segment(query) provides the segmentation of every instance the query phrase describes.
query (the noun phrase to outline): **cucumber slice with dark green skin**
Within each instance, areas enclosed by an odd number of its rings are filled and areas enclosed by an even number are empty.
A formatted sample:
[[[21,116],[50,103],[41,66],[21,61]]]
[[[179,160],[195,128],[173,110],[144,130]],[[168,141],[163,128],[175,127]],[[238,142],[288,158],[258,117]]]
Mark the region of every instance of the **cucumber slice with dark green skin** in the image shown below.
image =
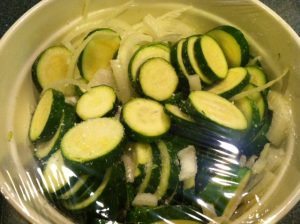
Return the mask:
[[[121,123],[117,120],[113,118],[98,118],[85,121],[77,125],[68,131],[64,136],[61,143],[61,148],[63,156],[67,164],[79,173],[84,173],[98,175],[104,170],[119,160],[122,152],[122,144],[124,137],[124,129]]]
[[[261,92],[257,92],[247,96],[254,101],[259,111],[260,116],[260,120],[262,121],[268,109],[268,104],[266,98],[266,96]],[[250,84],[245,87],[244,90],[245,91],[250,90],[256,88],[256,86],[250,83]]]
[[[148,184],[151,174],[147,174],[152,171],[152,159],[153,161],[152,152],[152,148],[150,144],[140,142],[136,142],[130,147],[132,148],[133,160],[136,165],[136,170],[134,175],[134,181],[131,187],[132,194],[131,201],[133,200],[134,196],[134,194],[143,192],[145,188]]]
[[[88,176],[88,177],[79,188],[77,186],[77,190],[70,193],[69,191],[73,189],[72,188],[68,191],[58,197],[61,202],[62,205],[67,204],[75,204],[88,198],[98,187],[103,180],[103,177],[101,177],[101,178],[90,175],[86,175],[84,176]],[[79,180],[77,183],[79,182],[80,184]]]
[[[46,142],[41,143],[36,146],[34,153],[37,159],[44,161],[45,161],[55,152],[60,148],[61,139],[67,131],[75,125],[77,118],[76,116],[74,107],[66,103],[63,110],[63,114],[61,122],[55,134],[52,138],[52,139]]]
[[[142,193],[155,193],[160,181],[161,168],[162,160],[161,162],[160,152],[158,148],[153,144],[152,145],[152,154],[153,158],[152,160],[151,175],[145,189]]]
[[[174,201],[174,199],[180,190],[180,186],[181,184],[179,180],[180,167],[179,162],[177,155],[179,151],[187,147],[188,146],[185,141],[178,140],[178,139],[173,137],[168,139],[164,140],[164,142],[167,146],[171,161],[171,170],[169,178],[169,182],[167,191],[164,197],[163,198],[165,201],[165,203],[172,204]]]
[[[265,85],[268,81],[267,77],[265,73],[261,67],[255,66],[248,66],[246,67],[248,74],[249,72],[250,78],[250,83],[254,84],[256,86],[261,86]]]
[[[233,67],[244,66],[246,65],[249,59],[249,46],[247,41],[244,35],[241,31],[234,27],[230,26],[220,26],[208,32],[207,34],[215,39],[221,47],[226,57],[229,67]]]
[[[36,108],[31,121],[29,133],[29,137],[32,142],[42,142],[50,140],[54,136],[58,129],[60,124],[63,113],[63,109],[65,105],[64,98],[63,94],[53,89],[47,89],[41,97]]]
[[[134,161],[135,160],[137,164],[145,165],[146,164],[151,160],[152,156],[152,149],[150,144],[139,142],[135,142],[132,147],[134,156],[135,157]]]
[[[172,97],[173,93],[176,91],[179,81],[176,73],[174,69],[170,63],[166,59],[156,57],[149,59],[142,64],[139,69],[138,74],[137,81],[143,95],[158,101],[164,101]]]
[[[217,42],[212,38],[211,37],[206,35],[203,35],[199,37],[198,38],[194,45],[194,48],[196,59],[201,70],[206,77],[213,82],[224,79],[227,75],[228,69],[228,65],[224,54],[221,48]]]
[[[186,94],[182,92],[177,92],[173,94],[168,100],[164,101],[164,104],[171,104],[180,106],[183,105],[183,104],[185,101],[187,97],[187,94]]]
[[[43,170],[42,177],[41,175],[44,191],[44,192],[52,197],[57,197],[62,194],[69,190],[71,187],[78,179],[74,174],[65,164],[60,150],[59,150],[54,153],[51,156],[45,165],[45,166]]]
[[[254,85],[259,87],[265,85],[268,81],[267,75],[266,74],[263,69],[259,66],[247,66],[246,68],[250,76],[250,84]],[[268,93],[269,89],[270,88],[268,88],[263,91],[262,92],[263,96],[266,97]]]
[[[105,69],[110,66],[110,62],[118,51],[121,39],[117,33],[113,30],[106,28],[102,29],[98,29],[88,34],[87,38],[91,38],[80,55],[78,62],[78,66],[81,76],[88,81],[92,80],[93,77],[96,72],[101,69]]]
[[[79,176],[78,180],[70,189],[59,196],[58,197],[59,200],[68,200],[74,196],[72,195],[78,194],[78,192],[81,192],[83,188],[86,189],[86,184],[89,178],[89,176],[88,175],[84,175],[80,177]]]
[[[163,43],[152,43],[140,47],[134,54],[131,59],[129,63],[128,69],[129,77],[133,84],[135,85],[137,79],[138,73],[138,71],[141,65],[149,59],[151,58],[158,57],[165,59],[166,61],[170,61],[170,50],[169,46]]]
[[[105,172],[105,174],[103,179],[104,180],[99,183],[101,184],[96,184],[95,183],[94,188],[90,189],[89,193],[93,192],[92,196],[91,196],[87,193],[83,195],[86,197],[81,197],[81,198],[75,201],[67,201],[63,202],[64,207],[69,210],[76,211],[80,211],[86,209],[93,204],[104,191],[111,178],[112,170],[112,168],[108,168]]]
[[[212,84],[212,80],[209,79],[202,71],[198,64],[195,53],[195,44],[199,37],[199,35],[195,36],[192,36],[186,39],[183,44],[182,49],[182,57],[183,63],[185,67],[187,72],[189,75],[193,75],[197,74],[204,83],[208,84]]]
[[[48,87],[55,83],[63,80],[67,78],[69,66],[69,62],[71,58],[72,54],[66,47],[62,46],[54,46],[48,48],[41,53],[35,61],[32,67],[32,79],[35,86],[40,93],[44,88]]]
[[[141,163],[142,161],[139,160],[144,160],[143,162],[145,162],[144,167],[144,174],[142,179],[140,183],[139,184],[139,180],[135,181],[136,188],[136,192],[141,193],[145,192],[153,176],[152,175],[153,169],[155,173],[157,171],[155,170],[158,166],[159,162],[159,158],[158,155],[157,150],[153,151],[154,150],[152,146],[149,144],[144,144],[144,142],[141,146],[143,147],[142,151],[147,151],[147,153],[143,153],[144,155],[138,157],[140,157],[138,160],[141,165]],[[140,146],[138,150],[141,151],[141,147]],[[156,184],[152,182],[152,184],[156,185]],[[147,161],[147,162],[145,161],[146,159]],[[158,178],[154,179],[157,180],[157,179]]]
[[[105,85],[101,85],[92,88],[86,92],[81,96],[77,102],[76,107],[76,112],[80,118],[84,120],[101,117],[106,116],[113,115],[116,110],[117,106],[117,97],[115,92],[112,87],[110,87]]]
[[[259,156],[264,147],[269,141],[266,136],[270,127],[272,119],[272,113],[271,111],[267,111],[265,116],[263,120],[260,125],[259,130],[256,131],[255,135],[252,135],[250,139],[249,137],[245,143],[244,141],[242,147],[240,147],[241,151],[241,155],[242,154],[248,157],[255,155]]]
[[[183,62],[183,56],[182,58],[183,52],[183,44],[185,40],[186,39],[181,39],[181,40],[177,42],[174,46],[172,46],[170,54],[171,62],[171,63],[175,69],[176,73],[178,74],[179,80],[180,86],[179,84],[181,90],[185,91],[189,89],[189,83],[187,78],[189,75],[188,71],[187,71]]]
[[[252,139],[255,134],[256,136],[256,134],[259,129],[261,125],[261,120],[259,110],[254,100],[253,100],[248,97],[244,97],[246,98],[243,98],[234,102],[235,105],[242,111],[246,118],[248,123],[248,129],[245,139],[247,142],[247,139]]]
[[[75,202],[64,202],[63,204],[66,209],[75,213],[89,212],[89,213],[102,218],[112,220],[124,220],[124,210],[126,206],[127,199],[126,192],[126,182],[124,176],[124,169],[123,165],[119,163],[109,168],[103,173],[104,175],[103,179],[100,183],[96,184],[96,187],[88,194],[87,194],[78,201],[74,203]]]
[[[204,119],[199,122],[199,119],[197,122],[190,116],[177,106],[169,104],[165,104],[165,110],[167,114],[168,114],[170,118],[172,123],[171,128],[171,133],[180,136],[184,137],[190,140],[195,140],[203,145],[209,143],[214,145],[216,139],[222,141],[236,143],[244,136],[244,132],[237,131],[223,127],[219,125]]]
[[[161,166],[160,173],[160,180],[156,190],[154,194],[158,199],[161,199],[166,194],[170,184],[171,170],[172,166],[171,165],[172,160],[171,162],[172,156],[171,158],[169,150],[168,148],[164,141],[159,141],[157,144],[157,148],[159,149],[160,155],[160,162],[161,160],[160,168]]]
[[[225,79],[218,83],[208,90],[208,91],[222,96],[225,98],[230,98],[239,93],[247,86],[250,80],[250,77],[245,68],[240,67],[236,67],[228,70],[228,73]]]
[[[151,142],[159,138],[167,133],[170,127],[170,122],[169,117],[165,114],[163,106],[157,102],[152,100],[140,98],[137,98],[130,101],[124,105],[122,111],[121,118],[129,135],[134,139],[138,141],[147,142]]]
[[[195,122],[192,117],[191,117],[187,114],[182,111],[178,106],[170,104],[165,104],[165,109],[166,113],[170,116],[171,120],[177,122],[179,124],[183,122],[190,122],[194,123]]]
[[[229,101],[224,98],[212,93],[205,91],[195,91],[190,93],[187,103],[186,108],[190,115],[192,115],[194,119],[202,121],[205,119],[215,123],[226,128],[235,130],[239,130],[241,131],[247,129],[247,121],[245,117],[241,111],[234,105]]]
[[[216,212],[218,216],[231,217],[240,202],[244,188],[245,188],[250,178],[251,174],[251,170],[245,167],[244,168],[229,166],[228,175],[217,175],[211,179],[205,188],[200,194],[201,199],[208,203],[213,204]],[[222,173],[222,171],[219,172]]]
[[[172,47],[171,52],[171,62],[173,65],[177,73],[183,77],[187,77],[189,74],[184,65],[182,54],[183,50],[183,43],[184,43],[186,39],[182,39],[179,41]]]
[[[190,207],[185,205],[162,205],[164,206],[159,206],[155,208],[137,207],[129,211],[129,213],[126,219],[126,223],[165,223],[164,219],[165,220],[172,220],[172,223],[206,223],[207,221],[204,216],[201,216],[199,211],[197,211]]]

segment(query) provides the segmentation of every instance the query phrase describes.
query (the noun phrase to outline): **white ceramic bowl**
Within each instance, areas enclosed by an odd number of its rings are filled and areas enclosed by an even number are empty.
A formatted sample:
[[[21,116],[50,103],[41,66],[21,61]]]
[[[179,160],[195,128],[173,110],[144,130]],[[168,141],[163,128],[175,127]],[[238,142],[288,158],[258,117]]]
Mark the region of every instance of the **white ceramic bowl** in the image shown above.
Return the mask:
[[[41,2],[22,17],[4,36],[0,43],[0,75],[1,79],[0,86],[0,99],[1,105],[0,118],[1,136],[0,143],[1,147],[0,158],[0,175],[1,191],[14,207],[32,223],[66,223],[71,222],[52,207],[48,203],[38,192],[41,187],[37,185],[36,176],[39,171],[34,161],[27,137],[28,128],[32,111],[35,104],[35,95],[31,80],[30,71],[32,63],[41,50],[60,37],[81,15],[84,0],[50,0]],[[296,33],[276,14],[257,0],[230,1],[218,0],[166,0],[162,3],[158,0],[147,1],[136,0],[137,7],[132,8],[121,17],[131,22],[137,21],[148,12],[158,14],[177,7],[182,7],[182,3],[192,5],[199,9],[191,12],[185,18],[191,22],[201,33],[219,24],[231,24],[241,29],[247,36],[254,52],[263,57],[263,65],[268,73],[278,77],[284,69],[289,68],[290,79],[288,86],[288,92],[291,96],[294,115],[300,114],[300,89],[298,85],[300,81],[300,40]],[[298,136],[300,132],[300,116],[294,116],[295,135],[289,136],[286,156],[276,180],[263,200],[261,205],[253,209],[236,223],[241,223],[246,219],[250,223],[263,220],[267,223],[275,223],[287,213],[300,198],[300,151],[298,150],[300,143]],[[113,7],[125,2],[120,0],[91,0],[90,7],[91,11],[103,10],[103,14],[111,12]]]

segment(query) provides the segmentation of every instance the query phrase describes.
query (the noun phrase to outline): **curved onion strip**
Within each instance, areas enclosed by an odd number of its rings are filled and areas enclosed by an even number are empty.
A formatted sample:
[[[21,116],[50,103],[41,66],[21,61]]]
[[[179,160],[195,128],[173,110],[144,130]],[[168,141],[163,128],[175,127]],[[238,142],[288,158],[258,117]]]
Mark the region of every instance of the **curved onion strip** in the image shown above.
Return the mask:
[[[291,107],[288,101],[279,93],[275,91],[271,91],[268,95],[268,104],[273,113],[272,121],[268,132],[266,136],[270,142],[276,146],[279,146],[284,140],[288,133],[290,129],[291,123]]]
[[[275,79],[269,82],[262,86],[251,89],[247,91],[242,92],[238,94],[231,98],[233,101],[241,99],[250,95],[257,92],[260,92],[272,86],[276,83],[278,82],[288,74],[289,70],[287,68],[283,73],[282,75]]]

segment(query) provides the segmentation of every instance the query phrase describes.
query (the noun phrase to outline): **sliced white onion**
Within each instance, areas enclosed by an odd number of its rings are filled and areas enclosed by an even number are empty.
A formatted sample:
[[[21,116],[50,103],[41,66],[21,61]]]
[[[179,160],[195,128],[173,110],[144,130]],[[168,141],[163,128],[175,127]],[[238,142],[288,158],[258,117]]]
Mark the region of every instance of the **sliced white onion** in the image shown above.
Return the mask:
[[[280,146],[280,145],[284,140],[287,136],[288,133],[291,126],[291,107],[287,99],[284,98],[283,95],[275,91],[271,91],[268,95],[268,100],[269,108],[273,111],[273,115],[271,125],[267,134],[267,137],[270,142],[276,146]]]
[[[265,145],[264,148],[261,153],[258,159],[254,164],[252,168],[252,170],[254,174],[258,174],[262,172],[265,168],[267,164],[268,160],[267,161],[270,150],[270,145],[269,143]]]
[[[241,167],[245,167],[246,166],[247,158],[245,155],[243,155],[240,157],[239,164]]]
[[[237,100],[238,100],[251,95],[255,93],[260,92],[268,88],[269,88],[275,84],[280,81],[287,75],[289,70],[287,68],[283,73],[282,75],[275,79],[269,82],[264,85],[251,89],[247,91],[244,91],[240,93],[235,95],[235,96],[230,99],[234,101]]]
[[[179,176],[179,180],[181,181],[186,180],[191,178],[195,178],[197,171],[197,162],[196,151],[194,146],[189,146],[179,151],[177,155],[179,159],[181,168],[180,171]]]
[[[111,87],[115,89],[116,91],[116,85],[112,70],[109,68],[105,69],[101,69],[96,72],[93,77],[88,84],[89,89],[90,88],[96,86],[102,85],[106,85]]]
[[[258,157],[259,156],[253,155],[247,160],[247,161],[245,165],[247,167],[251,169],[253,166]]]
[[[195,8],[192,6],[187,6],[185,7],[171,11],[164,14],[158,17],[159,20],[174,19],[178,18],[179,17],[185,12],[189,10],[191,10]]]
[[[279,168],[283,161],[285,156],[285,153],[283,149],[278,149],[271,147],[270,151],[268,155],[267,162],[265,169],[266,171],[275,172],[276,172],[277,168]]]
[[[133,198],[132,205],[135,206],[146,206],[153,207],[157,206],[158,202],[158,198],[153,194],[149,193],[138,193],[134,199]]]
[[[143,22],[140,26],[138,30],[144,33],[146,33],[150,35],[157,41],[166,39],[165,37],[175,36],[176,35],[177,36],[177,40],[184,37],[189,36],[194,33],[194,29],[193,29],[185,23],[178,19],[170,18],[161,19],[153,17],[152,15],[148,15],[144,17]]]
[[[125,73],[128,78],[128,72],[127,72],[130,59],[139,46],[143,44],[148,43],[153,41],[153,38],[150,36],[142,33],[134,32],[127,32],[122,36],[122,40],[121,41],[117,59],[118,59],[120,64],[124,70],[123,72]]]
[[[262,56],[257,56],[249,60],[248,64],[246,65],[249,66],[253,66],[257,65],[257,62],[261,62],[263,58]]]
[[[125,103],[132,98],[133,94],[133,91],[127,74],[120,63],[121,62],[117,59],[111,61],[111,66],[113,71],[113,75],[116,82],[117,90],[117,94],[122,103]]]
[[[65,102],[74,106],[75,106],[77,102],[77,98],[74,96],[68,96],[70,97],[65,97]]]
[[[135,174],[136,165],[132,156],[130,152],[127,152],[123,154],[121,158],[124,164],[125,170],[126,180],[128,183],[132,183],[134,182]]]

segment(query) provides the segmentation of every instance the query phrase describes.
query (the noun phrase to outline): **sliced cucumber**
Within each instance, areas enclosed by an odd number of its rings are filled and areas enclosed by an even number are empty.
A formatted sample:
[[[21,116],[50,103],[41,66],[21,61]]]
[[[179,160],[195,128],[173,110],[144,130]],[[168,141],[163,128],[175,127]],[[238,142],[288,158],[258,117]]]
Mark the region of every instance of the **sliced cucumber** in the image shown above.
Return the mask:
[[[242,32],[236,28],[231,26],[220,26],[208,32],[207,35],[208,35],[212,37],[218,42],[225,54],[229,67],[235,67],[242,66],[246,65],[249,59],[249,46],[247,41]]]
[[[63,206],[74,214],[79,213],[86,213],[113,221],[114,220],[124,220],[123,215],[126,204],[127,199],[126,192],[126,187],[124,175],[124,167],[119,163],[109,168],[103,172],[104,175],[101,181],[97,180],[95,186],[91,188],[88,192],[84,193],[78,200],[74,201],[63,201]]]
[[[122,119],[131,137],[139,141],[140,140],[150,142],[166,134],[170,127],[170,122],[169,117],[165,114],[163,106],[157,102],[152,100],[140,98],[137,98],[130,101],[123,106],[122,115]]]
[[[151,175],[152,163],[152,148],[150,144],[138,142],[133,144],[132,148],[133,152],[133,159],[136,165],[135,169],[134,180],[133,186],[134,186],[133,192],[135,192],[142,193],[148,184],[149,179]]]
[[[165,109],[166,113],[170,116],[171,120],[177,120],[179,124],[182,120],[189,122],[194,122],[193,118],[191,117],[187,114],[182,111],[178,106],[170,104],[165,104]]]
[[[172,46],[170,55],[171,61],[171,63],[174,67],[176,72],[177,72],[180,82],[180,86],[184,89],[189,87],[189,84],[187,78],[189,75],[189,74],[185,67],[183,60],[183,44],[185,40],[186,39],[181,39],[181,40],[177,42],[174,46]]]
[[[67,131],[75,125],[76,120],[76,116],[74,107],[70,105],[66,104],[63,111],[63,114],[59,127],[56,132],[52,139],[46,142],[41,143],[37,145],[35,151],[35,155],[38,159],[43,161],[47,160],[50,156],[60,148],[61,139]]]
[[[62,118],[64,105],[65,105],[64,98],[63,94],[53,89],[47,89],[41,97],[36,108],[32,118],[30,126],[29,135],[30,140],[34,142],[39,141],[41,142],[50,140],[56,133]]]
[[[128,69],[129,76],[131,81],[134,83],[136,82],[138,71],[141,65],[149,59],[151,58],[158,57],[162,58],[168,61],[170,61],[170,50],[169,46],[163,43],[153,43],[142,46],[138,49],[132,57],[129,64]]]
[[[170,98],[173,94],[177,88],[178,84],[178,78],[176,73],[174,69],[169,62],[164,59],[160,58],[150,58],[140,66],[138,77],[138,82],[141,89],[144,95],[158,101],[164,101]]]
[[[241,111],[234,105],[229,101],[224,98],[212,93],[205,91],[195,91],[190,93],[187,104],[187,109],[190,113],[196,119],[206,119],[211,121],[221,126],[236,130],[245,130],[247,127],[247,121],[245,117]]]
[[[61,200],[62,204],[61,202],[62,205],[67,204],[76,204],[84,200],[90,196],[98,187],[102,182],[103,180],[103,176],[105,175],[105,171],[100,178],[92,175],[88,175],[88,178],[79,189],[71,194],[69,198],[64,199],[61,197],[64,197],[66,193],[68,194],[72,188],[68,191],[58,197]]]
[[[152,150],[152,157],[151,176],[150,176],[146,187],[143,193],[150,193],[152,194],[157,198],[154,194],[155,193],[160,182],[160,177],[162,169],[162,163],[161,158],[160,151],[156,145],[155,144],[151,144]]]
[[[66,133],[63,138],[61,144],[62,153],[68,165],[79,172],[85,172],[97,175],[101,174],[101,170],[105,170],[105,169],[118,161],[122,150],[121,144],[124,137],[124,130],[122,124],[117,120],[113,118],[98,118],[85,121],[75,126]]]
[[[200,194],[201,199],[208,203],[213,204],[216,212],[218,216],[222,216],[227,218],[231,217],[234,212],[239,204],[242,198],[242,194],[250,178],[251,174],[251,170],[245,167],[244,168],[236,167],[229,167],[228,173],[231,173],[227,175],[217,175],[210,179],[210,181],[205,188]]]
[[[248,157],[255,155],[259,156],[264,147],[269,141],[266,136],[270,127],[272,120],[272,112],[268,110],[266,113],[264,118],[260,123],[259,129],[255,132],[255,135],[253,135],[245,142],[244,143],[241,148],[241,154],[245,155]]]
[[[214,81],[220,80],[225,78],[227,74],[228,70],[228,65],[224,54],[221,48],[217,42],[214,39],[207,35],[203,35],[198,38],[194,45],[194,49],[197,61],[200,68],[203,73],[209,80]]]
[[[73,197],[73,196],[79,192],[80,192],[83,187],[86,188],[86,184],[89,178],[89,176],[87,175],[85,175],[81,177],[80,176],[77,182],[67,191],[62,194],[58,197],[61,200],[68,200]]]
[[[201,216],[199,212],[195,210],[191,207],[184,205],[163,205],[155,208],[140,207],[136,207],[130,211],[126,220],[129,223],[141,223],[139,222],[148,223],[166,223],[166,220],[171,223],[186,223],[188,224],[205,222],[205,217]]]
[[[175,193],[179,180],[178,176],[179,172],[179,166],[180,165],[176,164],[177,156],[176,151],[174,151],[175,147],[171,148],[169,142],[160,141],[155,144],[152,144],[152,149],[151,154],[152,156],[151,161],[151,165],[150,170],[148,170],[146,174],[149,177],[145,177],[139,189],[139,193],[151,193],[159,200],[168,200]]]
[[[247,66],[246,68],[248,72],[250,75],[250,83],[254,84],[256,86],[262,86],[266,84],[268,82],[267,77],[263,70],[260,67],[256,66]]]
[[[57,82],[61,81],[67,78],[68,73],[69,65],[71,58],[72,53],[64,46],[55,46],[48,48],[44,51],[39,56],[34,63],[32,69],[32,78],[33,82],[38,90],[41,91]]]
[[[171,157],[169,153],[168,149],[166,145],[163,141],[159,141],[157,144],[157,146],[160,152],[161,167],[160,180],[160,181],[155,193],[154,193],[157,198],[160,199],[166,194],[169,187],[169,181],[171,173]]]
[[[250,95],[249,94],[249,98],[253,100],[255,103],[259,111],[260,116],[260,120],[262,121],[265,115],[268,108],[267,102],[264,96],[261,92],[257,92]],[[250,83],[250,84],[245,87],[244,90],[245,91],[250,90],[254,88],[256,88],[256,86]]]
[[[140,161],[140,165],[143,162],[147,161],[145,164],[144,170],[145,176],[144,174],[143,178],[140,183],[137,180],[138,184],[134,184],[138,186],[137,188],[137,192],[140,193],[144,193],[147,188],[151,179],[153,170],[153,168],[154,170],[156,165],[152,165],[156,163],[156,157],[154,160],[153,154],[153,150],[150,144],[143,144],[142,147],[138,147],[136,150],[137,160]],[[136,183],[136,179],[135,182]]]
[[[68,190],[69,190],[72,184],[70,183],[72,182],[76,179],[77,179],[75,175],[64,163],[64,161],[60,150],[56,151],[58,152],[53,153],[47,162],[45,166],[43,171],[42,182],[45,190],[47,194],[58,196],[64,193]]]
[[[236,67],[228,70],[228,73],[225,79],[220,82],[208,90],[211,92],[222,96],[226,98],[230,98],[239,93],[248,85],[250,78],[249,74],[248,74],[246,69],[241,67]]]
[[[95,73],[99,70],[108,68],[110,66],[110,62],[114,57],[119,49],[120,41],[121,41],[119,36],[116,32],[112,30],[107,28],[98,29],[90,33],[86,38],[90,38],[86,46],[80,55],[78,62],[78,66],[80,73],[82,77],[89,81],[93,78]]]
[[[189,75],[189,73],[186,68],[183,61],[183,45],[186,39],[182,39],[179,41],[172,47],[171,52],[171,62],[173,65],[177,73],[182,77],[188,77]]]
[[[182,103],[186,100],[186,96],[187,97],[185,93],[181,92],[177,92],[173,94],[168,100],[164,101],[165,104],[171,104],[178,105],[182,105]]]
[[[99,196],[102,194],[111,178],[112,170],[112,168],[110,168],[105,171],[105,175],[102,182],[98,186],[95,191],[91,195],[87,195],[87,197],[82,199],[81,201],[74,203],[75,202],[66,201],[63,203],[64,207],[68,209],[69,210],[80,210],[85,209],[95,203]]]
[[[244,98],[243,98],[234,102],[237,107],[242,111],[246,118],[248,123],[248,133],[246,137],[246,139],[252,138],[256,133],[260,127],[261,125],[261,120],[259,110],[255,102],[251,99],[247,97],[246,97]]]
[[[189,75],[193,75],[197,74],[204,83],[208,84],[212,84],[212,80],[211,80],[205,75],[203,73],[200,67],[196,58],[195,51],[195,44],[199,37],[200,36],[191,36],[184,41],[182,48],[182,57],[183,63]]]
[[[117,97],[114,91],[111,87],[104,85],[100,85],[102,86],[97,86],[92,88],[83,94],[79,99],[76,106],[76,112],[81,119],[85,120],[100,117],[102,117],[106,115],[109,115],[115,111],[117,104]]]
[[[148,164],[152,157],[152,149],[150,144],[139,142],[136,143],[132,146],[134,153],[135,160],[137,164],[141,164],[143,165]]]

